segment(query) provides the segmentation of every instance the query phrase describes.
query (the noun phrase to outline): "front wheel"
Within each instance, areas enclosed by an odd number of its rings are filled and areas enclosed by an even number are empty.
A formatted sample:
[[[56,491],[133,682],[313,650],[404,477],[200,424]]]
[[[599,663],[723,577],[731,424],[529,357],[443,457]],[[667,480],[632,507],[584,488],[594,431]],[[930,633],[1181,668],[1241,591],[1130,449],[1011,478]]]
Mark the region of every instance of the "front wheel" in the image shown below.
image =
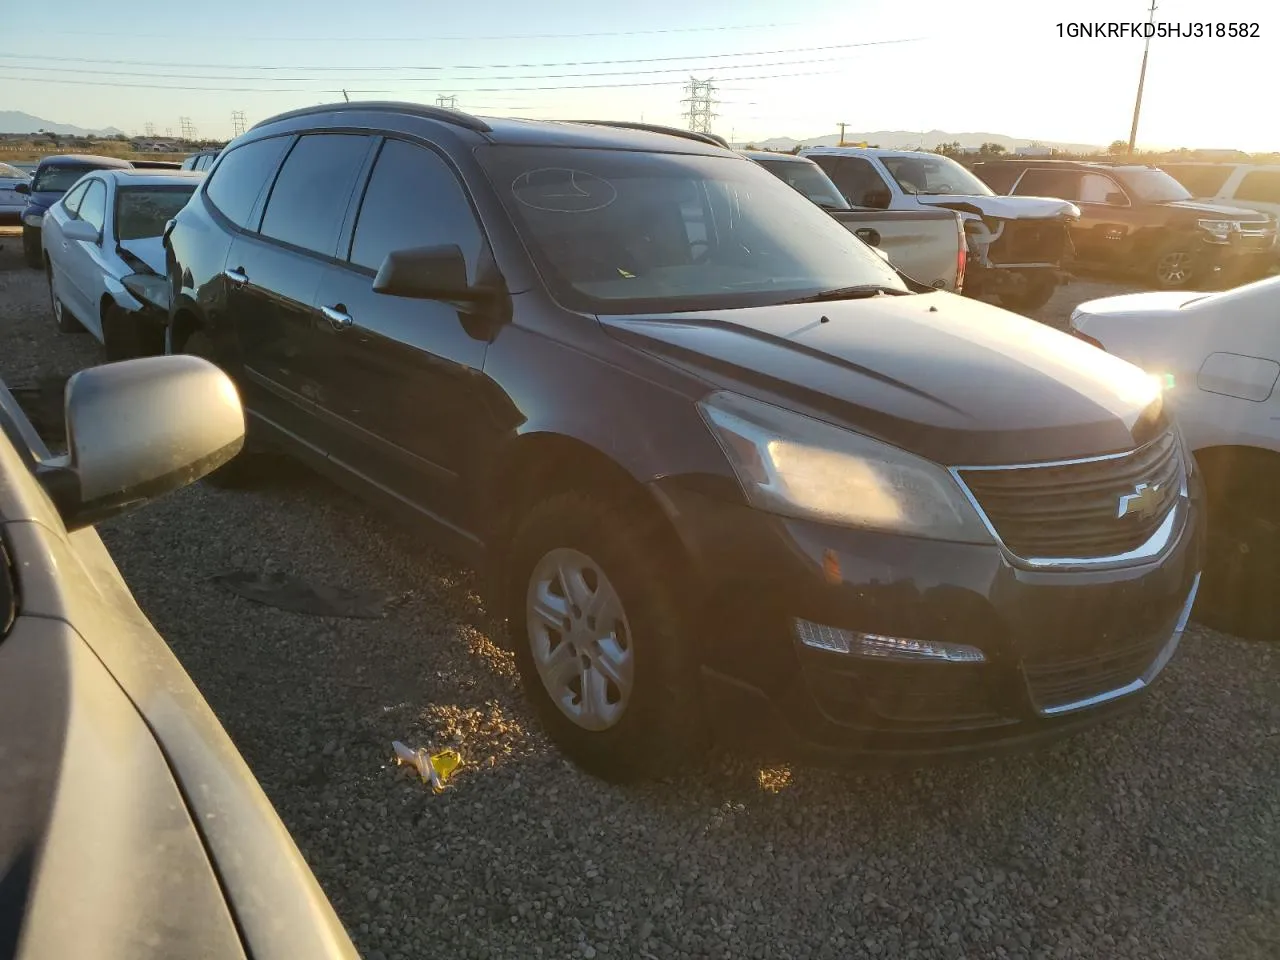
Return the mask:
[[[47,275],[51,308],[57,330],[63,333],[74,333],[85,332],[84,328],[68,310],[54,291],[52,269],[48,268]]]
[[[677,579],[670,574],[673,564],[663,561],[661,540],[650,522],[593,496],[564,493],[534,507],[519,526],[509,550],[505,594],[511,637],[525,692],[554,742],[580,767],[605,779],[623,781],[664,775],[696,756],[704,744],[704,728],[696,707],[696,657],[690,648]]]
[[[1159,249],[1153,259],[1150,275],[1151,280],[1157,288],[1173,290],[1185,288],[1191,284],[1195,275],[1196,257],[1188,240],[1176,240]]]

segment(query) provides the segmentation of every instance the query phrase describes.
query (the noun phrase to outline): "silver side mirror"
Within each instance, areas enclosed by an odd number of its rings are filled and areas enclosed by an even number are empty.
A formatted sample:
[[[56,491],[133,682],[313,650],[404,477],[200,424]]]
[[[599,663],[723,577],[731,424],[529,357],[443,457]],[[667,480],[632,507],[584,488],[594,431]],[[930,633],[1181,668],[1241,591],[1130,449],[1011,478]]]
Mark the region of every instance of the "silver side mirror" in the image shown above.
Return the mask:
[[[230,378],[217,367],[197,357],[184,355],[140,358],[86,369],[69,378],[65,392],[67,455],[43,462],[37,475],[58,508],[68,531],[88,526],[194,482],[231,460],[243,446],[245,420],[238,394]]]
[[[73,219],[66,222],[62,227],[63,237],[68,240],[98,243],[101,239],[99,230],[83,219]]]

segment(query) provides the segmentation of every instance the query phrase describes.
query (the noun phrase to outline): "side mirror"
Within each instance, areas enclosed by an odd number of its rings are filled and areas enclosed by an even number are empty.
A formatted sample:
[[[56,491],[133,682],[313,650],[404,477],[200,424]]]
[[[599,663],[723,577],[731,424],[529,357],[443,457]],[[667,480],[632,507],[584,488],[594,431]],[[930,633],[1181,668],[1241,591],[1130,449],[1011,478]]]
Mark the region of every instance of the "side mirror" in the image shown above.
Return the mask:
[[[63,237],[69,240],[97,243],[100,239],[100,231],[83,219],[73,219],[66,222],[62,228]]]
[[[456,244],[398,250],[389,253],[379,269],[372,286],[374,292],[394,296],[417,299],[472,302],[485,300],[493,296],[492,288],[472,286],[468,281],[466,262],[461,250]]]
[[[1106,194],[1105,203],[1111,205],[1125,205],[1128,201],[1126,196],[1123,192],[1115,191]]]
[[[887,190],[879,189],[873,189],[866,192],[863,197],[861,206],[877,209],[888,209],[891,203],[891,195]]]
[[[217,469],[237,454],[243,445],[245,422],[239,396],[230,378],[210,362],[193,356],[179,355],[140,358],[88,368],[70,377],[65,389],[67,455],[42,462],[37,475],[57,507],[68,530],[80,529],[189,484]]]
[[[30,184],[21,182],[12,187],[13,192],[25,195],[30,196],[32,192]]]
[[[861,227],[854,231],[855,235],[865,243],[873,248],[878,248],[881,241],[881,235],[877,229],[870,227]]]

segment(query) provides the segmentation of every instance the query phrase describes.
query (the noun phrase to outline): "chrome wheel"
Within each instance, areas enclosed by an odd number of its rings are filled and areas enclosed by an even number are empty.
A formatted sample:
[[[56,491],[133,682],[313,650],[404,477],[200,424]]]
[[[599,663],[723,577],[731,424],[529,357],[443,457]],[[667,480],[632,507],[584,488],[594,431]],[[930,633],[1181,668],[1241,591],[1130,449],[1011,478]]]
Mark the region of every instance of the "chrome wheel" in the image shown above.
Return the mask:
[[[593,731],[607,730],[622,719],[634,688],[634,659],[629,625],[618,593],[598,565],[585,554],[571,548],[556,548],[545,554],[532,571],[526,594],[526,621],[532,657],[542,683],[555,704],[576,726]]]
[[[1156,277],[1160,284],[1166,286],[1178,286],[1186,282],[1190,278],[1192,255],[1185,251],[1173,251],[1163,255],[1157,262],[1156,269]]]

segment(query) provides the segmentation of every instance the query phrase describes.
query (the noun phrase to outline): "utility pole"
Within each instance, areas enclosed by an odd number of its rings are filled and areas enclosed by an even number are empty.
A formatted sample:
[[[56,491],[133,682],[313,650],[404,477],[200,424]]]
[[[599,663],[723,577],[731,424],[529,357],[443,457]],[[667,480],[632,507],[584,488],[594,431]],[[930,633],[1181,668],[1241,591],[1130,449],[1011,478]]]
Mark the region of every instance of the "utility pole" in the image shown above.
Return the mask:
[[[843,146],[845,143],[845,131],[848,124],[845,122],[840,122],[836,125],[839,127],[839,146]]]
[[[246,131],[246,119],[244,111],[237,110],[232,113],[233,138],[240,136]]]
[[[457,97],[453,95],[438,95],[436,99],[436,105],[443,108],[453,109],[457,109]]]
[[[682,102],[688,105],[684,115],[688,120],[690,132],[711,133],[711,120],[718,115],[713,111],[717,101],[715,95],[717,88],[712,80],[698,80],[692,77],[684,89],[688,95]]]
[[[1127,154],[1131,157],[1134,152],[1144,85],[1147,67],[1150,41],[1150,35],[1145,38],[1142,62],[1134,109]],[[1151,5],[1149,9],[1149,22],[1154,23],[1154,14],[1158,8],[1155,0],[1151,0]]]
[[[349,102],[349,96],[346,89],[344,87],[342,90],[345,102]]]

